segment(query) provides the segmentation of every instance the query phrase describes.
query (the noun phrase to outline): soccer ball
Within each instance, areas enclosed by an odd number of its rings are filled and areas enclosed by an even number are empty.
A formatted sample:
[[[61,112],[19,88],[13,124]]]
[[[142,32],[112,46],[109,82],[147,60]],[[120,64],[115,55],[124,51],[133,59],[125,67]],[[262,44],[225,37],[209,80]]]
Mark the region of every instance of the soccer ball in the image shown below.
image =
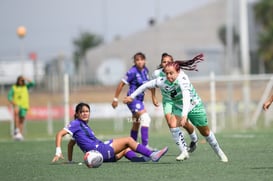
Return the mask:
[[[87,167],[92,168],[96,168],[100,167],[103,162],[103,157],[101,153],[99,151],[95,150],[91,150],[91,151],[86,152],[84,156],[84,161]]]

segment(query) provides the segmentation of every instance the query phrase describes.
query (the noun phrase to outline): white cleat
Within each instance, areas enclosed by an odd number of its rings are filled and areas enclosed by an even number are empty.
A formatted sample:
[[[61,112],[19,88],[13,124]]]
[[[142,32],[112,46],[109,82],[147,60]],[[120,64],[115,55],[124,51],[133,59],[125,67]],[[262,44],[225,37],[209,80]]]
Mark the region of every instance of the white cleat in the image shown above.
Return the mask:
[[[183,150],[185,151],[182,151],[180,155],[176,157],[177,162],[178,161],[182,161],[185,160],[189,158],[189,154],[187,150]]]
[[[228,158],[227,157],[221,149],[217,154],[220,159],[220,161],[224,162],[228,162]]]
[[[19,141],[23,141],[24,139],[24,138],[21,133],[16,133],[18,134],[15,134],[13,138],[15,139],[13,140]]]

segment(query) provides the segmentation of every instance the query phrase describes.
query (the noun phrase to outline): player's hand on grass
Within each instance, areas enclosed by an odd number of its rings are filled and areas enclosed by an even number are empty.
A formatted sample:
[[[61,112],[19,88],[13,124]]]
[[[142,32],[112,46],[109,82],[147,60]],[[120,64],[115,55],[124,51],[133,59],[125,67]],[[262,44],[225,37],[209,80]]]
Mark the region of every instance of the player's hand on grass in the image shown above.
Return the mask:
[[[56,162],[60,159],[63,159],[64,161],[64,158],[62,154],[58,155],[55,155],[53,159],[52,158],[52,163]]]
[[[62,148],[57,146],[56,149],[55,155],[52,161],[53,162],[57,162],[60,158],[63,159],[64,159],[61,149]]]

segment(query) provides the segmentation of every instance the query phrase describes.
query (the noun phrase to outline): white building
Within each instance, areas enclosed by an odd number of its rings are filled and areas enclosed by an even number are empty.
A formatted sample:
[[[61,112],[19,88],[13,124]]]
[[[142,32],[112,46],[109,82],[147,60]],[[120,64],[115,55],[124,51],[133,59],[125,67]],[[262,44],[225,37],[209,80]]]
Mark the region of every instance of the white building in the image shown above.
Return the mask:
[[[204,53],[206,61],[199,64],[199,72],[190,72],[189,74],[201,76],[204,75],[208,75],[212,70],[217,74],[228,74],[235,69],[239,69],[239,67],[231,67],[238,64],[231,63],[236,60],[236,56],[230,60],[225,61],[225,48],[219,38],[218,32],[221,27],[226,25],[227,19],[227,7],[229,0],[217,0],[176,17],[165,21],[165,22],[151,26],[145,30],[134,34],[130,36],[95,48],[87,52],[87,65],[84,66],[86,70],[88,81],[96,82],[100,82],[104,84],[116,84],[125,73],[127,69],[132,66],[132,57],[135,53],[140,51],[145,53],[148,67],[151,73],[159,65],[161,56],[162,53],[166,52],[172,55],[176,59],[184,60],[189,59],[200,53]],[[238,14],[236,9],[238,1],[233,1],[234,10],[233,13],[234,23],[238,23]]]

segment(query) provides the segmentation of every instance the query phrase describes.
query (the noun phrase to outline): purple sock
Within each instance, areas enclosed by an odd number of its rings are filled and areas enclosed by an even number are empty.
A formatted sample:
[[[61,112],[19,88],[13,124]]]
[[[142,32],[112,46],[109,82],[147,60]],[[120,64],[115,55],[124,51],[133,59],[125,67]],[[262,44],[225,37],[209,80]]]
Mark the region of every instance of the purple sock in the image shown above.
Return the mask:
[[[147,146],[148,145],[149,135],[149,127],[146,127],[142,126],[141,129],[141,133],[142,145]]]
[[[132,138],[136,141],[137,141],[138,135],[138,131],[133,130],[132,129],[130,134]]]
[[[136,153],[134,151],[130,150],[131,151],[126,152],[125,157],[129,160],[130,160],[135,157],[137,157]]]
[[[147,147],[141,144],[138,144],[137,149],[136,147],[136,152],[137,152],[145,156],[149,157],[153,152],[147,148],[145,148]]]

